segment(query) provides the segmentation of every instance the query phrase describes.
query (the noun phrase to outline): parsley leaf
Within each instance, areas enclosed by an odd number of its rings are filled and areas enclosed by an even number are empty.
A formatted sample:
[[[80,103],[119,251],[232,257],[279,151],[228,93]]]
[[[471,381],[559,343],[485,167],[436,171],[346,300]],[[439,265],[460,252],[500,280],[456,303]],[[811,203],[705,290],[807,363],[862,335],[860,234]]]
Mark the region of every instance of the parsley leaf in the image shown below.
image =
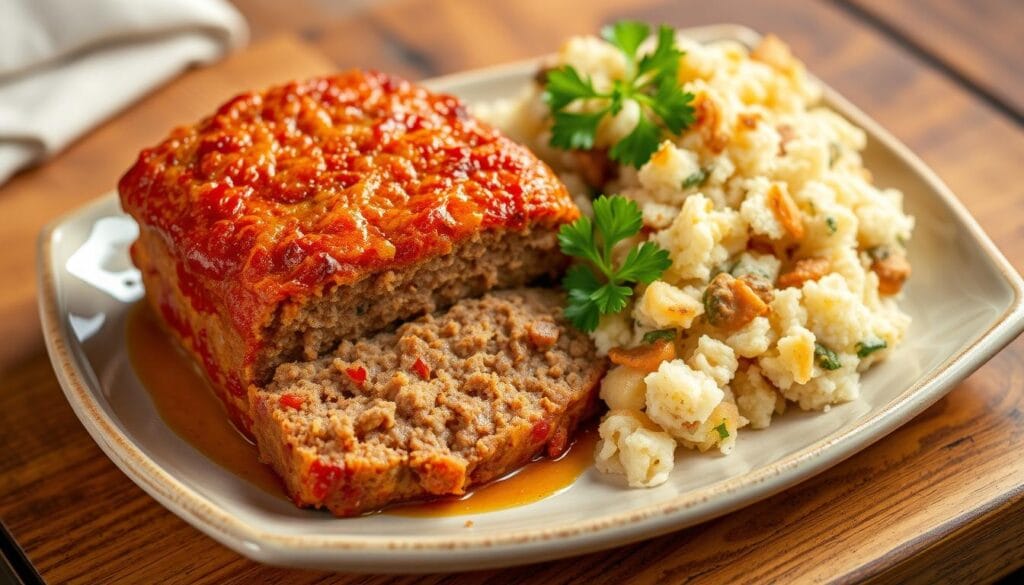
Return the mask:
[[[654,51],[642,57],[638,66],[636,77],[640,78],[649,73],[660,79],[664,76],[675,77],[678,71],[679,61],[683,54],[675,45],[675,33],[671,26],[662,25],[659,27],[657,44]]]
[[[614,45],[622,51],[628,59],[633,60],[640,45],[649,35],[650,29],[648,25],[642,22],[630,21],[619,21],[613,25],[604,27],[601,32],[602,38]]]
[[[634,102],[641,110],[637,123],[627,136],[611,147],[609,154],[612,160],[639,168],[657,151],[664,131],[677,135],[694,122],[693,95],[683,90],[678,80],[679,63],[684,53],[675,46],[675,30],[664,25],[659,28],[655,48],[638,57],[640,47],[649,34],[651,28],[642,22],[622,21],[602,29],[602,37],[621,51],[627,59],[629,72],[626,79],[615,80],[608,91],[597,91],[590,79],[583,76],[571,66],[565,65],[547,73],[543,96],[552,113],[551,146],[563,149],[593,149],[599,124],[606,116],[619,114],[628,102]],[[598,109],[591,112],[567,111],[569,107],[584,99],[592,109],[597,103]]]
[[[645,334],[642,339],[642,343],[647,344],[653,343],[657,341],[673,341],[676,337],[676,329],[660,329],[650,331]]]
[[[563,286],[568,292],[568,300],[564,314],[576,327],[584,331],[591,331],[597,328],[600,312],[595,310],[591,296],[601,285],[592,271],[585,265],[580,264],[570,268],[563,281]]]
[[[642,228],[642,215],[637,204],[633,201],[622,197],[600,197],[593,202],[594,221],[597,229],[601,234],[604,246],[603,250],[605,258],[609,255],[611,249],[616,243],[637,233]]]
[[[648,284],[659,277],[671,264],[667,251],[662,249],[656,243],[648,241],[630,251],[625,261],[617,274],[618,278]]]
[[[692,94],[683,91],[681,87],[675,79],[675,74],[671,77],[663,78],[653,99],[648,104],[653,111],[657,114],[672,133],[678,135],[687,127],[693,123],[695,119],[693,110],[689,105],[693,98]]]
[[[612,314],[617,313],[624,309],[633,290],[629,287],[608,283],[602,286],[590,296],[599,310],[601,314]]]
[[[609,109],[606,108],[597,112],[589,113],[558,112],[554,114],[553,134],[551,140],[551,145],[558,148],[588,150],[593,148],[598,125]]]
[[[659,149],[660,130],[655,124],[645,117],[641,116],[633,130],[628,135],[613,146],[609,152],[611,158],[624,164],[628,164],[638,168],[648,161],[653,154]]]
[[[589,79],[583,79],[573,67],[563,67],[548,72],[545,85],[544,99],[553,110],[560,110],[576,99],[597,97],[599,96]]]
[[[837,223],[834,217],[828,216],[825,221],[830,234],[835,234],[837,230]]]
[[[723,440],[729,437],[730,435],[726,425],[726,421],[722,421],[719,425],[714,428],[718,433],[720,439]]]
[[[826,370],[832,371],[841,368],[842,365],[836,353],[828,347],[816,342],[815,344],[814,355],[819,366]]]
[[[559,229],[558,238],[560,247],[563,253],[570,256],[581,257],[603,267],[603,260],[595,246],[594,232],[590,218],[586,216],[581,216],[571,224],[564,225]]]
[[[622,263],[616,267],[612,257],[612,248],[618,243],[637,234],[642,227],[642,214],[634,201],[618,196],[600,196],[593,202],[594,220],[584,217],[561,227],[557,238],[563,253],[582,259],[586,262],[572,267],[563,280],[563,287],[569,292],[565,315],[579,330],[592,331],[598,326],[601,315],[618,313],[624,309],[633,293],[632,284],[649,283],[658,278],[671,264],[668,253],[653,242],[646,242],[631,249]]]

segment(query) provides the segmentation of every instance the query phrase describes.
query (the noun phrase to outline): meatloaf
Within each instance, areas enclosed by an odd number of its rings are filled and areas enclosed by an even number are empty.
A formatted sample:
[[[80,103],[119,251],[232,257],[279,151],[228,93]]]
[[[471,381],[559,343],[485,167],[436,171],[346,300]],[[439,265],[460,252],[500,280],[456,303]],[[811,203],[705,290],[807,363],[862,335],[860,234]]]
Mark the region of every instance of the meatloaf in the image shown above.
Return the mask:
[[[174,130],[164,142],[143,151],[119,184],[122,207],[141,225],[131,256],[143,275],[149,302],[205,371],[237,424],[250,432],[252,422],[247,396],[250,385],[266,383],[280,363],[322,356],[343,339],[353,339],[497,287],[516,287],[562,269],[565,261],[557,252],[556,229],[579,213],[554,173],[530,152],[469,115],[461,101],[380,73],[352,71],[239,95],[200,122]]]
[[[561,315],[562,300],[558,292],[536,289],[517,289],[460,301],[446,312],[403,324],[395,332],[384,332],[363,340],[343,342],[332,355],[313,361],[281,365],[266,389],[253,389],[256,440],[262,458],[283,477],[291,497],[300,506],[323,507],[340,516],[349,516],[397,502],[427,497],[462,494],[469,487],[506,474],[542,452],[554,457],[565,449],[576,425],[596,408],[596,390],[605,367],[588,336],[567,325]]]

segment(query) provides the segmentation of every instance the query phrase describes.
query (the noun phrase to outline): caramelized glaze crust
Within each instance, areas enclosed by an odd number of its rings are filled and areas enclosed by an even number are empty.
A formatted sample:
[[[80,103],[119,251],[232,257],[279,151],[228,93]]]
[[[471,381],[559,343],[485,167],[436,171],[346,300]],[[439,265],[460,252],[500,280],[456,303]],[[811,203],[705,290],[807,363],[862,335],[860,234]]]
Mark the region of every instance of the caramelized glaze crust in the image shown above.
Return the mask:
[[[578,211],[552,172],[531,153],[469,116],[459,99],[434,93],[384,74],[352,71],[334,77],[318,78],[237,96],[197,125],[177,128],[163,143],[143,151],[119,184],[123,208],[141,222],[158,230],[195,284],[186,291],[197,310],[228,309],[239,329],[249,329],[257,308],[297,294],[311,294],[327,283],[348,284],[384,267],[398,267],[451,251],[452,245],[478,231],[490,229],[522,229],[531,224],[553,225],[574,219]]]
[[[448,253],[482,233],[548,231],[576,218],[578,210],[552,171],[531,153],[470,116],[458,98],[433,93],[408,82],[379,73],[354,71],[239,95],[197,124],[178,128],[162,143],[143,151],[118,184],[123,208],[140,223],[142,234],[132,253],[145,275],[174,280],[175,294],[152,300],[173,329],[184,338],[199,338],[208,326],[232,330],[210,331],[208,336],[242,347],[213,353],[240,353],[241,363],[221,364],[232,369],[251,365],[265,345],[264,333],[285,301],[292,305],[388,270],[398,271]],[[252,375],[244,375],[232,385],[245,387]],[[184,297],[188,306],[177,306],[167,298]]]

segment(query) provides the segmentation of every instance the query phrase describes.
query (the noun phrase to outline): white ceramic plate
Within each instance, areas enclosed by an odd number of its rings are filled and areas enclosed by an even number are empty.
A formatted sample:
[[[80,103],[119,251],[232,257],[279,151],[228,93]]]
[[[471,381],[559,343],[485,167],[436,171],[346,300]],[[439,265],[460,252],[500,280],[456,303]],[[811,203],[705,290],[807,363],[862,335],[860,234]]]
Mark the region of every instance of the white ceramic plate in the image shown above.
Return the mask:
[[[865,160],[879,184],[900,188],[918,224],[909,251],[915,269],[903,305],[914,319],[908,338],[889,361],[870,370],[862,379],[862,398],[822,414],[789,413],[775,420],[769,430],[748,432],[728,458],[682,450],[670,480],[650,490],[627,490],[619,479],[590,470],[565,491],[529,506],[472,516],[473,526],[467,529],[464,517],[422,519],[384,515],[345,519],[299,509],[256,488],[211,462],[164,425],[130,366],[125,347],[125,318],[131,304],[143,294],[126,250],[137,230],[112,193],[48,227],[41,236],[40,307],[48,351],[70,404],[96,442],[131,479],[171,511],[220,542],[246,556],[266,563],[328,569],[393,572],[448,571],[526,563],[578,554],[648,538],[718,516],[778,492],[833,465],[884,436],[928,407],[1024,329],[1021,279],[952,194],[920,160],[834,91],[826,90],[826,102],[870,134]],[[536,60],[432,80],[430,86],[476,101],[516,95],[535,73]],[[750,30],[732,25],[686,31],[701,39],[734,38],[752,45],[759,37]]]

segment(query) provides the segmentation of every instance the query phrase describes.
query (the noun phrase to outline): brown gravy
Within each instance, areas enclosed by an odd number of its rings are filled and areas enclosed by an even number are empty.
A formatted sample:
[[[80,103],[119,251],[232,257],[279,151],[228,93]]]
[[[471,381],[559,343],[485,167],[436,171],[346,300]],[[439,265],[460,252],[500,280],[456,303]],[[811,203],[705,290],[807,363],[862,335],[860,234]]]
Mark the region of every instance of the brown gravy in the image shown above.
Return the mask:
[[[129,356],[135,372],[149,393],[162,419],[175,433],[217,464],[269,493],[287,499],[281,480],[269,467],[259,462],[255,446],[231,424],[220,402],[204,377],[161,327],[149,306],[143,301],[134,306],[129,315],[126,334]],[[592,456],[597,437],[596,431],[591,428],[580,433],[569,449],[558,459],[538,459],[509,475],[471,491],[463,497],[400,505],[386,510],[387,514],[415,517],[451,516],[495,511],[532,503],[554,494],[571,485],[582,472],[592,464]]]
[[[454,516],[496,511],[533,503],[555,494],[573,484],[580,474],[593,464],[593,455],[597,437],[596,429],[591,426],[579,432],[573,444],[557,459],[539,458],[513,473],[471,491],[461,498],[445,498],[431,501],[400,505],[387,509],[384,513],[398,516],[421,517]]]

